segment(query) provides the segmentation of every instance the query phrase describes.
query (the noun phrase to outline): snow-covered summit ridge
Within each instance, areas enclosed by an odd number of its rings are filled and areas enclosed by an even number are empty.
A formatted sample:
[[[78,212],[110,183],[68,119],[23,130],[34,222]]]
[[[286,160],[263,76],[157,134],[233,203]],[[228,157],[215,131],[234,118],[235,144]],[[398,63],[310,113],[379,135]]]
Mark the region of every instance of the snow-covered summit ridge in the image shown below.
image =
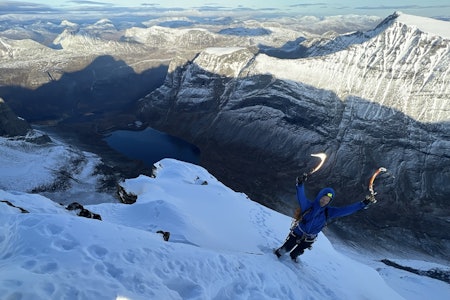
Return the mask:
[[[79,25],[79,24],[72,22],[68,20],[63,20],[60,22],[60,26],[63,27],[78,27]]]
[[[450,23],[431,19],[399,14],[396,19],[394,15],[385,20],[380,26],[369,32],[358,41],[353,38],[350,43],[343,46],[340,51],[330,52],[328,48],[324,48],[325,55],[320,56],[320,49],[315,49],[316,55],[307,59],[287,60],[281,60],[261,54],[257,56],[253,64],[249,68],[249,75],[264,74],[269,72],[276,78],[304,83],[322,89],[333,91],[343,100],[349,97],[357,97],[389,107],[393,108],[421,122],[438,122],[447,121],[449,117],[447,108],[450,104],[450,87],[447,83],[450,79],[448,71],[450,64],[450,40],[419,29],[411,24],[420,24],[420,28],[431,30],[442,33],[450,31]],[[380,112],[366,111],[364,118],[381,117]],[[446,26],[438,31],[440,23]]]
[[[212,54],[220,56],[223,55],[227,55],[235,52],[241,50],[246,49],[242,47],[213,47],[205,49],[205,52],[209,54]]]
[[[254,56],[247,48],[233,47],[228,48],[228,47],[221,48],[219,47],[215,47],[211,48],[208,48],[201,52],[196,59],[196,63],[200,66],[205,70],[209,72],[223,76],[233,77],[237,77],[241,71],[245,66]]]
[[[171,159],[164,159],[156,164],[156,178],[142,176],[126,180],[122,185],[129,191],[138,195],[137,202],[131,205],[108,203],[87,206],[89,210],[101,215],[103,221],[76,217],[61,206],[42,196],[0,190],[0,198],[17,206],[12,207],[1,201],[0,220],[3,225],[0,229],[0,254],[2,258],[0,281],[8,283],[0,286],[0,293],[6,297],[26,299],[59,299],[76,294],[78,299],[247,299],[418,299],[425,296],[440,298],[449,290],[445,283],[412,275],[402,274],[414,283],[409,285],[383,268],[390,280],[395,279],[396,291],[386,283],[374,268],[355,261],[336,251],[325,236],[321,234],[312,251],[307,251],[301,258],[301,263],[297,265],[286,259],[277,260],[271,249],[282,243],[290,223],[290,218],[262,206],[248,199],[244,194],[236,193],[222,184],[201,167]],[[166,243],[157,231],[170,231],[170,240]],[[22,214],[17,207],[25,208],[30,213]]]
[[[416,27],[420,30],[431,34],[440,36],[446,39],[450,39],[450,22],[424,17],[406,14],[399,12],[394,13],[397,15],[396,21],[412,27]]]

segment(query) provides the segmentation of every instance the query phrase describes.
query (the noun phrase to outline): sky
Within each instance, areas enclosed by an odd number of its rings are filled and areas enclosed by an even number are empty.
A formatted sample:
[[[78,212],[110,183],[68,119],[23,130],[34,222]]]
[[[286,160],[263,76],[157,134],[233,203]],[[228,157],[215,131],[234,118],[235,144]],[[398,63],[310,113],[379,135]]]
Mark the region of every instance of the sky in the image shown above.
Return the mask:
[[[324,234],[320,234],[312,249],[305,252],[297,265],[286,255],[279,259],[272,253],[272,249],[282,244],[292,219],[261,205],[225,186],[202,167],[172,159],[164,159],[155,164],[157,169],[155,178],[144,176],[128,179],[121,184],[127,192],[138,196],[135,204],[107,203],[85,205],[86,209],[101,215],[102,221],[75,216],[78,211],[69,211],[62,205],[38,194],[30,194],[20,190],[21,184],[33,177],[46,181],[49,174],[25,174],[12,189],[0,189],[0,294],[6,299],[40,300],[63,299],[89,300],[94,299],[131,300],[164,299],[259,299],[354,299],[406,299],[410,300],[445,299],[450,293],[450,284],[387,266],[372,254],[357,249],[357,256],[346,250],[335,248]],[[0,137],[2,155],[14,155],[24,169],[29,169],[30,146]],[[415,259],[402,259],[392,254],[386,258],[401,265],[425,271],[435,268],[448,271],[449,266]],[[55,166],[60,163],[66,148],[59,144],[49,154],[47,160],[54,159]],[[9,177],[13,161],[3,163],[0,173],[2,179]],[[164,241],[158,230],[170,232],[169,241]],[[35,159],[30,167],[38,167],[40,161]],[[22,213],[18,207],[26,209],[29,213]],[[6,146],[11,142],[15,144],[10,149]]]
[[[228,0],[224,2],[212,0],[207,1],[189,0],[191,1],[179,0],[151,1],[136,0],[27,0],[10,0],[6,1],[0,1],[0,15],[13,10],[17,12],[24,11],[43,11],[51,9],[87,8],[95,10],[108,9],[123,9],[126,7],[145,9],[152,9],[162,11],[178,11],[187,9],[193,10],[221,12],[233,10],[234,12],[241,11],[268,13],[280,12],[283,13],[291,13],[303,15],[338,15],[347,14],[370,15],[385,17],[391,14],[395,11],[400,11],[407,14],[429,17],[450,17],[450,0],[432,0],[428,1],[418,0],[397,0],[375,1],[342,0],[306,1],[280,0],[268,2],[257,0]]]

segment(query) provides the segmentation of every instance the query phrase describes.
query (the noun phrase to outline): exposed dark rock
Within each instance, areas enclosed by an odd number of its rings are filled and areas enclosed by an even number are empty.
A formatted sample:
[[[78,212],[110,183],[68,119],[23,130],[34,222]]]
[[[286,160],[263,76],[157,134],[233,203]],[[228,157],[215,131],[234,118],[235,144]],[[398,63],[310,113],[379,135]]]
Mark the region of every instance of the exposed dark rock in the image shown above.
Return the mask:
[[[170,232],[159,230],[155,233],[161,234],[163,237],[164,241],[169,241],[170,236]]]
[[[77,215],[81,217],[90,218],[100,220],[102,220],[101,216],[98,214],[94,213],[83,207],[84,206],[76,202],[73,202],[66,207],[67,210],[72,211],[76,211]]]
[[[9,201],[5,200],[0,200],[0,202],[6,203],[8,205],[12,207],[17,208],[22,212],[20,213],[29,213],[29,211],[27,211],[27,210],[20,207],[18,207],[13,204]]]
[[[50,137],[46,134],[34,134],[36,135],[32,135],[26,136],[26,141],[29,142],[39,145],[43,145],[51,142],[52,141]]]
[[[4,99],[0,98],[0,136],[12,137],[13,136],[25,136],[31,128],[29,124],[23,119],[18,117],[3,100]]]
[[[428,270],[421,270],[407,266],[404,266],[388,259],[384,259],[380,261],[389,266],[409,272],[422,276],[426,276],[432,278],[443,281],[450,284],[450,270],[442,270],[435,268]]]
[[[125,204],[131,204],[135,203],[137,199],[137,195],[135,195],[131,193],[127,193],[125,189],[119,184],[117,186],[117,193],[120,201]]]

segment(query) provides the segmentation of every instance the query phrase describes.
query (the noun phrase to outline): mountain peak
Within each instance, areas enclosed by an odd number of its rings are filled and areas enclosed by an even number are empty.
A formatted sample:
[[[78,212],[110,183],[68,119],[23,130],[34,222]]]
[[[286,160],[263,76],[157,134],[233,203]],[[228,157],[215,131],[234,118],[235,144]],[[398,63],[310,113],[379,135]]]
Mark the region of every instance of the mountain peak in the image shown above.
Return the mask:
[[[114,24],[113,23],[111,20],[106,18],[103,18],[99,20],[94,24],[97,25],[110,24]]]
[[[68,20],[63,20],[61,21],[59,26],[64,27],[71,27],[75,28],[79,26],[78,24],[71,22]]]
[[[237,77],[246,64],[255,56],[249,49],[240,47],[232,47],[226,48],[216,47],[212,47],[206,49],[200,53],[198,57],[196,58],[195,63],[200,66],[205,70],[210,72],[214,74],[218,74],[224,76]]]
[[[445,39],[450,39],[450,22],[424,17],[406,14],[399,12],[395,12],[392,16],[396,16],[396,22],[404,24],[411,27],[415,27],[421,31],[427,33],[440,36]]]

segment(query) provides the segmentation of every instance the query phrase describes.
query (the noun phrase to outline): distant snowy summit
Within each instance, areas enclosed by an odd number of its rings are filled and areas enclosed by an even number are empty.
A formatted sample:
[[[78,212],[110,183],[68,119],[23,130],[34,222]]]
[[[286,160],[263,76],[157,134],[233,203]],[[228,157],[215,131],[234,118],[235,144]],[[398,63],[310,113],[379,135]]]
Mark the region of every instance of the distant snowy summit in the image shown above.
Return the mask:
[[[68,20],[65,20],[61,21],[61,22],[59,26],[65,28],[69,27],[72,28],[78,28],[79,26],[79,25],[75,23]]]
[[[416,27],[420,30],[427,33],[440,36],[446,39],[450,39],[450,22],[424,17],[412,15],[405,14],[401,12],[396,12],[392,15],[396,17],[396,22],[402,23],[411,27]]]
[[[450,54],[448,36],[450,36],[450,22],[403,14],[395,12],[371,31],[341,35],[331,39],[325,38],[301,41],[298,45],[298,49],[303,49],[303,54],[297,59],[283,59],[262,53],[255,54],[249,47],[215,47],[207,48],[196,57],[194,64],[210,74],[250,80],[252,76],[261,76],[267,73],[278,79],[304,83],[317,88],[332,91],[341,99],[349,97],[358,97],[393,108],[423,122],[438,122],[447,120],[448,116],[444,112],[450,100],[441,96],[450,93],[448,85],[449,76],[448,71]],[[206,102],[206,98],[215,93],[199,92],[195,85],[189,84],[182,95],[191,95],[178,100],[185,102]],[[380,114],[375,111],[365,110],[363,118],[382,118]],[[170,70],[175,70],[177,64],[183,64],[187,61],[173,60]],[[202,74],[202,81],[209,75]],[[191,70],[198,71],[198,67]],[[249,85],[254,89],[255,85]],[[188,67],[187,72],[191,71]]]

